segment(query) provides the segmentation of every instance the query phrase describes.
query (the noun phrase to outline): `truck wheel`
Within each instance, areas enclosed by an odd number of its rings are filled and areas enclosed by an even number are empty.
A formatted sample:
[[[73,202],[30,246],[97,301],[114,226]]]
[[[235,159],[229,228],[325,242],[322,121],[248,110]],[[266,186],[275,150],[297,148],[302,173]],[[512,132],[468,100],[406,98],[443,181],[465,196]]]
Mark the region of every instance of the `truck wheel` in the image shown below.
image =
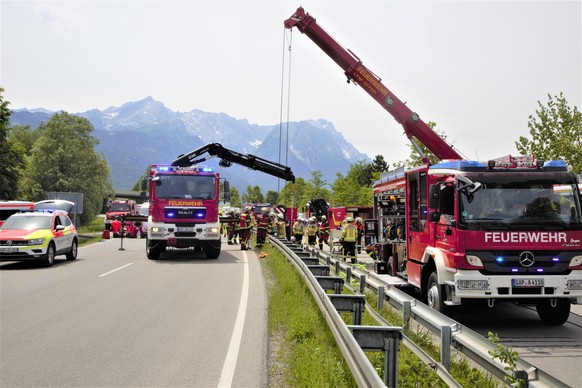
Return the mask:
[[[43,258],[41,260],[42,264],[47,267],[49,267],[53,265],[55,260],[55,248],[53,243],[52,242],[47,246],[47,251]]]
[[[438,276],[436,270],[430,274],[427,285],[426,297],[427,305],[432,308],[440,312],[444,312],[445,308],[444,299],[444,291],[442,286],[438,282]]]
[[[159,258],[162,247],[161,248],[162,244],[160,241],[152,241],[148,239],[146,239],[146,254],[149,260],[158,260]]]
[[[220,256],[221,249],[220,240],[218,244],[219,245],[207,244],[204,248],[205,253],[207,259],[216,259]]]
[[[552,307],[550,299],[544,299],[537,302],[536,309],[541,320],[545,323],[551,325],[561,325],[567,321],[570,313],[570,301],[565,298],[560,298],[556,300],[556,307]]]
[[[66,259],[69,261],[75,260],[77,258],[78,244],[77,240],[75,239],[74,239],[72,244],[71,249],[66,255]]]

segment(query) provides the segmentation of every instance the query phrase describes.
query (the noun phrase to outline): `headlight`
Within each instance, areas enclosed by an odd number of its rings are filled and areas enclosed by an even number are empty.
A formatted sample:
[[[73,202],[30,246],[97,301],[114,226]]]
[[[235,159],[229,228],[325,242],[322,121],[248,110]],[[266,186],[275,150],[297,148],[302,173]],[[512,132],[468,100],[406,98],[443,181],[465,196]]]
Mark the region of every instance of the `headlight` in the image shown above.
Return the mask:
[[[568,290],[582,290],[582,280],[568,280],[566,286]]]
[[[569,265],[570,268],[582,265],[582,256],[580,255],[573,257]]]
[[[45,239],[46,238],[40,238],[36,239],[28,240],[28,245],[42,245],[44,243]]]
[[[467,261],[470,265],[478,267],[482,267],[483,265],[479,257],[471,255],[467,255],[466,257]]]

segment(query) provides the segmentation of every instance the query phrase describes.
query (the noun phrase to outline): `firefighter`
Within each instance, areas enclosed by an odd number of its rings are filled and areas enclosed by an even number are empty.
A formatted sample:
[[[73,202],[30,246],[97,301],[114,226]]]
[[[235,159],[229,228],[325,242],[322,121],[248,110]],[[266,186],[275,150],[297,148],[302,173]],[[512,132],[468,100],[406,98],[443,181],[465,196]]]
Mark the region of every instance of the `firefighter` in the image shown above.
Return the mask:
[[[278,237],[282,238],[286,238],[286,225],[283,214],[278,214],[277,229],[277,233]]]
[[[292,228],[295,242],[298,244],[302,244],[303,235],[304,231],[303,230],[303,225],[302,223],[298,218],[294,223]]]
[[[342,241],[342,257],[345,262],[346,258],[350,258],[352,264],[356,264],[356,243],[358,232],[356,227],[353,223],[354,221],[352,217],[346,217],[346,224],[342,232],[341,243]]]
[[[327,221],[327,218],[324,214],[321,218],[321,223],[320,221],[319,228],[318,241],[320,250],[323,250],[323,244],[329,245],[329,225]]]
[[[228,245],[237,244],[238,234],[239,215],[235,209],[231,209],[227,214],[228,219],[226,224],[227,232],[227,241]]]
[[[310,247],[313,247],[316,243],[316,241],[318,230],[317,222],[315,217],[310,217],[305,233],[307,237],[307,242]]]
[[[240,216],[239,220],[239,238],[241,246],[241,250],[245,250],[250,249],[250,243],[249,245],[251,234],[251,230],[253,226],[253,217],[252,210],[251,206],[246,206],[243,212]]]
[[[268,210],[266,207],[261,209],[261,213],[257,220],[257,231],[256,240],[257,246],[264,244],[266,239],[267,231],[268,233],[269,223]]]
[[[361,253],[363,236],[364,234],[364,223],[362,218],[357,216],[355,226],[356,226],[358,230],[356,246],[358,253]]]

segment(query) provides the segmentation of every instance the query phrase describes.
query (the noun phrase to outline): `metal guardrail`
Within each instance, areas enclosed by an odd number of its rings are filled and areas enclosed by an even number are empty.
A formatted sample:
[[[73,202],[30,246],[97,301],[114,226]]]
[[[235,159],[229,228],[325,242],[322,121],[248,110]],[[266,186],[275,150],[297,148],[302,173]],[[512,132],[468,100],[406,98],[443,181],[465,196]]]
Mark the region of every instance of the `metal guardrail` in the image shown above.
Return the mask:
[[[506,374],[505,368],[509,365],[492,358],[489,352],[495,350],[495,345],[482,336],[441,313],[431,308],[395,287],[392,287],[374,273],[355,268],[335,260],[319,250],[313,249],[302,252],[324,261],[328,267],[333,265],[337,271],[345,271],[348,285],[351,276],[357,278],[362,286],[377,292],[379,308],[385,300],[403,313],[404,328],[408,328],[411,319],[430,331],[440,339],[441,362],[439,364],[404,335],[403,343],[431,368],[450,386],[458,385],[448,372],[451,360],[451,348],[456,349],[490,373],[503,381]],[[353,338],[334,307],[330,305],[328,294],[317,283],[315,278],[295,253],[302,250],[299,246],[270,236],[271,241],[283,252],[304,276],[327,321],[350,368],[360,386],[378,386],[378,376],[361,350],[352,349]],[[519,378],[527,377],[526,387],[568,387],[568,385],[520,358],[517,363]],[[371,380],[357,380],[361,377],[368,377],[372,371],[376,377]]]
[[[366,356],[364,352],[352,334],[350,330],[353,326],[349,327],[345,324],[329,297],[329,294],[321,287],[309,268],[284,241],[271,236],[270,240],[287,258],[304,278],[321,311],[329,326],[358,386],[369,387],[382,387],[387,386],[378,375]],[[394,366],[393,375],[396,376],[396,367]],[[400,333],[400,328],[395,329]],[[396,387],[395,383],[390,385]]]

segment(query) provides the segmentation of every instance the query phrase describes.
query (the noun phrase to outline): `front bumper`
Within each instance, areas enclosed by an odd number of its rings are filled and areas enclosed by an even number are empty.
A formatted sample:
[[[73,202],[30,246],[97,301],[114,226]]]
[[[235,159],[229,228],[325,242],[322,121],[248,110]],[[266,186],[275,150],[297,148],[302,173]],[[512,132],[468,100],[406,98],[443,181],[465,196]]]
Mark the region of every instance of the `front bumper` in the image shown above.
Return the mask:
[[[477,271],[458,270],[451,281],[446,282],[446,286],[449,293],[449,299],[455,304],[460,303],[461,299],[506,299],[511,300],[567,298],[578,304],[582,304],[582,271],[576,270],[567,275],[555,275],[533,276],[522,275],[518,276],[505,275],[501,276],[491,276],[483,275]],[[519,281],[523,284],[516,285]]]
[[[220,239],[220,224],[218,223],[197,224],[193,226],[183,226],[178,224],[160,223],[153,222],[148,224],[148,239],[153,240],[199,240],[203,241]]]
[[[0,245],[0,261],[6,261],[33,260],[42,258],[46,254],[48,243],[47,244],[39,245],[14,246]]]

